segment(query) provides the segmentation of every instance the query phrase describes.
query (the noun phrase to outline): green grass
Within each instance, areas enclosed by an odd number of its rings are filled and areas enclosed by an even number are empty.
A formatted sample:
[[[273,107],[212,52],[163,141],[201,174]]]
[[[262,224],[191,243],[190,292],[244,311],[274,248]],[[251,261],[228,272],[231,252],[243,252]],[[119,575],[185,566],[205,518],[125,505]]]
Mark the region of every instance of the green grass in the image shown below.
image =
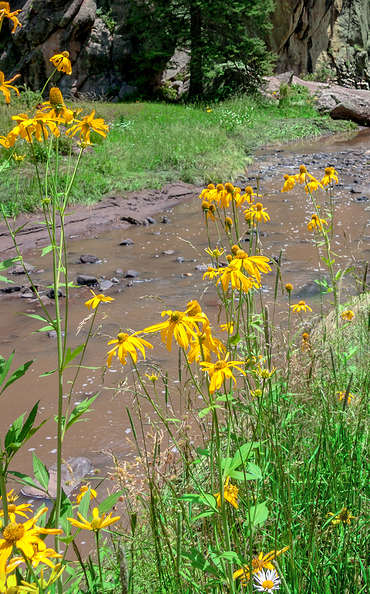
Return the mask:
[[[146,188],[159,188],[168,182],[181,181],[199,184],[232,179],[243,172],[255,150],[262,145],[284,142],[352,128],[348,122],[336,122],[317,113],[305,95],[295,92],[280,104],[259,98],[241,97],[211,106],[212,111],[208,113],[205,106],[189,106],[154,103],[115,104],[103,103],[77,103],[75,107],[82,107],[85,114],[93,109],[110,124],[110,133],[105,141],[95,137],[96,144],[91,152],[84,155],[72,194],[72,201],[84,203],[97,202],[106,192],[121,192]],[[17,167],[13,162],[7,163],[7,152],[2,148],[0,156],[2,168],[2,175],[0,183],[1,199],[10,214],[37,209],[39,201],[32,163],[26,159],[17,173]],[[14,102],[9,110],[3,106],[0,110],[0,129],[5,135],[11,127],[10,115],[27,109],[24,99]],[[16,145],[17,152],[30,155],[29,146]],[[41,169],[45,149],[41,147],[37,151]],[[63,139],[63,147],[68,154],[68,141]]]

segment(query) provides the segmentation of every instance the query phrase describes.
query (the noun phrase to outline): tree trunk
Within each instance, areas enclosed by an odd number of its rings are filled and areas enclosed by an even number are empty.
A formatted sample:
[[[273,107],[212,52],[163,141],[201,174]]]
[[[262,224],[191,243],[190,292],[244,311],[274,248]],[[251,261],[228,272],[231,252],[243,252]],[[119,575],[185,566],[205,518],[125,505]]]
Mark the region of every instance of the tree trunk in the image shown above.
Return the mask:
[[[203,87],[203,71],[202,48],[202,14],[199,0],[190,0],[190,37],[191,47],[190,70],[190,80],[189,97],[192,99],[196,99],[202,97]]]

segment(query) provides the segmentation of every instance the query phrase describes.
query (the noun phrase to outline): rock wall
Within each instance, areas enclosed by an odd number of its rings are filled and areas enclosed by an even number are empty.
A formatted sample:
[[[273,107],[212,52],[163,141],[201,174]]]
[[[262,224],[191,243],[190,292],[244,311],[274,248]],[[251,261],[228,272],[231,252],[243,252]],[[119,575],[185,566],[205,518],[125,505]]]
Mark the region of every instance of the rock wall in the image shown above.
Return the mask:
[[[17,72],[22,73],[22,82],[34,89],[40,89],[53,70],[49,58],[56,52],[69,50],[73,68],[72,76],[61,76],[59,83],[64,93],[94,97],[122,98],[134,90],[126,77],[132,51],[129,27],[127,23],[129,0],[11,0],[11,9],[23,9],[20,19],[24,26],[11,36],[8,25],[4,24],[0,41],[0,68],[9,77]],[[277,7],[273,18],[273,28],[270,41],[271,49],[278,54],[277,72],[292,70],[297,74],[316,72],[321,74],[323,79],[330,74],[341,84],[369,88],[370,14],[370,0],[276,0]]]
[[[48,59],[54,54],[64,50],[69,50],[73,68],[72,76],[60,76],[59,84],[63,92],[73,94],[80,93],[90,97],[111,96],[120,96],[130,92],[131,87],[125,83],[125,61],[131,54],[130,38],[126,31],[127,3],[123,0],[114,0],[109,2],[109,10],[104,6],[104,2],[93,0],[14,0],[11,4],[12,9],[22,8],[20,19],[23,25],[14,35],[6,34],[4,25],[0,49],[0,67],[8,76],[14,72],[21,72],[23,82],[33,89],[40,89],[54,68]]]
[[[370,19],[370,0],[276,0],[276,9],[272,19],[271,47],[278,55],[277,72],[292,70],[297,74],[318,73],[322,79],[333,77],[340,85],[355,85],[361,88],[369,88],[370,78],[370,35],[369,31]]]

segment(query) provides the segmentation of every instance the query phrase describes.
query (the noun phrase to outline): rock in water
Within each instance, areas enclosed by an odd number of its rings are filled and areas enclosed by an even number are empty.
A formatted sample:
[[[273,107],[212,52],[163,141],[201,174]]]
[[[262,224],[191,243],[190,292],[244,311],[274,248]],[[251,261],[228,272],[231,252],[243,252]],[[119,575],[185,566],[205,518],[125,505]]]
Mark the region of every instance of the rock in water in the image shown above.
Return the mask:
[[[62,486],[63,490],[67,496],[76,488],[85,476],[93,470],[93,466],[89,459],[84,457],[78,457],[74,458],[69,458],[62,466]],[[42,489],[26,486],[21,489],[22,494],[27,497],[47,499],[54,499],[56,495],[57,476],[56,465],[54,465],[49,468],[49,480],[48,495]]]

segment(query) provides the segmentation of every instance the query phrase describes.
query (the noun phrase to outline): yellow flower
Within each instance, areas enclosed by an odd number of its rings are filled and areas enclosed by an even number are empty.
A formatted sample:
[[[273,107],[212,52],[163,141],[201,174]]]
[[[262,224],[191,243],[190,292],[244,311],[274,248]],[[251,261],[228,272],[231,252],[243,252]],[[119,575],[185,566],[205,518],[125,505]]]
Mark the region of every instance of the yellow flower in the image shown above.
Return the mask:
[[[85,302],[85,305],[89,310],[90,308],[95,309],[102,301],[103,303],[107,302],[111,302],[115,299],[114,298],[107,296],[103,294],[95,294],[95,292],[94,291],[90,289],[91,294],[92,293],[93,297]]]
[[[231,229],[233,225],[233,221],[231,217],[226,217],[224,222],[225,228],[225,229],[227,232]]]
[[[23,113],[13,116],[11,118],[17,122],[17,126],[11,130],[8,136],[20,137],[30,143],[33,141],[33,133],[39,142],[46,141],[49,135],[49,131],[56,137],[60,136],[60,131],[54,120],[44,113],[38,110],[33,118],[29,118],[27,114]]]
[[[291,293],[293,290],[293,285],[291,283],[287,283],[285,286],[286,291],[289,293]]]
[[[270,217],[267,212],[265,208],[263,207],[262,203],[257,203],[254,205],[252,204],[249,209],[244,212],[245,220],[247,221],[251,221],[252,224],[256,224],[256,222],[261,222],[261,221],[265,222],[270,221]]]
[[[203,331],[194,338],[191,339],[189,351],[187,355],[189,363],[200,360],[205,361],[210,361],[212,352],[217,355],[225,352],[226,349],[222,342],[216,338],[212,336],[211,329],[208,323],[204,323]]]
[[[13,160],[20,163],[21,162],[25,159],[26,155],[21,155],[14,152],[12,155]]]
[[[272,561],[277,557],[288,550],[290,548],[287,546],[280,550],[273,550],[268,553],[264,555],[262,551],[257,557],[252,558],[252,574],[258,574],[262,570],[266,569],[273,570],[274,568]],[[235,579],[240,578],[242,586],[247,586],[247,583],[250,579],[250,570],[248,565],[244,565],[243,567],[233,573],[233,578]]]
[[[271,370],[262,367],[260,363],[255,370],[255,372],[261,379],[266,380],[271,378],[275,372],[276,370],[276,368],[272,368]]]
[[[295,176],[299,184],[302,184],[306,182],[307,177],[308,173],[306,167],[303,165],[301,165],[299,169],[300,171],[300,173]]]
[[[8,511],[9,521],[14,523],[15,521],[16,515],[18,515],[28,519],[28,514],[32,513],[32,508],[31,504],[24,504],[16,505],[16,502],[19,497],[14,494],[14,488],[7,493]],[[0,510],[0,516],[1,518],[4,514],[3,510]]]
[[[40,109],[44,112],[52,119],[56,119],[62,123],[67,124],[74,120],[74,116],[73,111],[66,107],[64,101],[63,96],[59,88],[55,87],[51,87],[49,94],[49,102],[43,102]]]
[[[97,133],[105,138],[109,130],[108,126],[104,123],[104,119],[100,118],[94,118],[95,114],[95,110],[93,110],[90,115],[83,117],[82,120],[75,120],[77,123],[71,126],[66,132],[67,136],[68,135],[74,136],[79,131],[80,139],[81,141],[87,144],[91,144],[90,136],[91,130]]]
[[[338,172],[333,168],[335,167],[329,167],[325,168],[325,174],[321,181],[321,184],[325,186],[329,185],[329,184],[334,181],[337,185],[338,181]]]
[[[281,192],[287,192],[291,190],[292,190],[296,183],[296,177],[295,175],[291,175],[285,174],[284,177],[285,181],[282,189]]]
[[[307,332],[303,332],[302,335],[301,349],[303,353],[304,352],[310,350],[311,347],[310,342],[310,336]]]
[[[9,149],[13,147],[15,143],[16,137],[16,136],[7,134],[9,135],[8,136],[4,136],[0,135],[0,143],[4,148]]]
[[[14,90],[19,97],[19,90],[14,86],[11,83],[21,76],[20,74],[17,74],[10,79],[9,81],[5,81],[5,77],[4,73],[0,70],[0,90],[3,94],[5,98],[6,105],[10,104],[11,94],[10,95],[10,90]]]
[[[306,184],[305,188],[305,192],[308,194],[317,191],[319,187],[322,189],[323,189],[323,187],[321,183],[318,180],[314,179]]]
[[[149,380],[150,381],[154,383],[159,379],[159,376],[155,374],[149,374],[145,373],[146,376]]]
[[[203,275],[203,281],[205,278],[209,278],[211,280],[218,277],[223,268],[214,268],[209,266],[207,270]]]
[[[4,573],[7,561],[15,547],[23,552],[24,556],[30,559],[33,557],[34,553],[33,545],[36,545],[39,551],[47,550],[44,541],[39,538],[39,534],[61,534],[63,530],[57,529],[48,529],[39,527],[35,525],[40,516],[47,512],[47,508],[45,507],[40,509],[34,517],[23,523],[17,523],[13,522],[7,525],[3,531],[3,537],[0,541],[0,574]]]
[[[339,401],[343,401],[346,397],[346,393],[345,391],[341,391],[337,393],[337,395],[339,399]],[[353,398],[354,399],[355,399],[355,395],[351,393],[348,393],[347,400],[347,404],[349,404]]]
[[[220,249],[216,248],[213,250],[209,249],[211,248],[207,248],[206,247],[205,252],[213,258],[217,259],[223,255],[224,253],[224,249],[218,250]]]
[[[226,292],[230,284],[233,289],[242,290],[247,293],[252,287],[259,287],[259,284],[253,279],[246,276],[241,272],[239,264],[234,260],[229,263],[227,267],[218,269],[219,277],[216,284],[222,283],[221,284],[225,293]]]
[[[13,27],[11,33],[14,34],[18,26],[20,27],[22,26],[17,17],[17,16],[21,11],[20,9],[10,12],[10,6],[8,2],[0,2],[0,31],[1,29],[4,18],[7,18],[12,21],[13,25]]]
[[[63,51],[63,52],[53,55],[50,59],[50,61],[58,71],[62,72],[68,75],[71,75],[72,71],[71,63],[69,57],[69,52],[67,51]]]
[[[114,339],[108,342],[108,345],[115,344],[115,346],[107,353],[107,366],[110,367],[113,356],[117,356],[123,366],[127,364],[126,357],[128,353],[136,364],[137,358],[137,349],[142,353],[144,360],[145,358],[145,348],[154,348],[151,344],[138,336],[139,331],[131,335],[121,332],[117,335],[117,339]]]
[[[350,525],[351,523],[351,519],[356,519],[346,507],[343,507],[339,513],[333,513],[331,512],[327,513],[328,517],[332,516],[334,520],[330,520],[333,525],[344,524]]]
[[[185,312],[178,311],[166,310],[161,313],[161,317],[168,316],[167,320],[161,323],[150,326],[144,329],[142,333],[152,333],[160,331],[162,340],[166,345],[167,350],[171,352],[173,336],[179,345],[179,346],[185,349],[189,346],[191,337],[196,337],[199,333],[198,323],[205,323],[205,314],[201,313],[197,313],[194,315],[190,315]]]
[[[234,330],[234,323],[233,322],[222,324],[219,326],[222,331],[226,331],[229,333],[227,334],[232,334]]]
[[[252,204],[254,201],[254,197],[261,198],[262,198],[262,195],[254,192],[251,186],[247,186],[245,189],[246,197],[246,201],[250,204]]]
[[[301,311],[305,311],[303,312],[310,311],[312,312],[312,309],[309,307],[303,299],[296,304],[294,304],[290,306],[293,311],[298,313]]]
[[[229,483],[230,477],[228,476],[225,482],[224,487],[224,499],[230,503],[235,509],[238,509],[238,500],[237,502],[238,494],[238,487]],[[214,494],[218,507],[221,507],[221,493],[219,492]]]
[[[70,523],[74,526],[83,529],[96,532],[113,524],[120,520],[120,516],[112,517],[112,511],[107,515],[103,514],[99,517],[99,511],[97,507],[93,508],[93,514],[92,519],[90,522],[86,519],[78,512],[77,514],[80,520],[77,520],[73,518],[67,518]]]
[[[84,496],[86,492],[88,492],[90,488],[90,501],[97,497],[97,492],[93,489],[91,488],[89,484],[86,484],[81,486],[80,490],[76,497],[76,503],[79,504]]]
[[[62,558],[62,555],[58,553],[54,550],[50,548],[44,549],[46,550],[38,551],[36,547],[34,554],[31,559],[32,566],[36,568],[41,562],[47,565],[54,570],[55,566],[50,560],[51,559]]]
[[[252,398],[257,398],[261,397],[263,392],[262,391],[262,390],[258,388],[254,390],[251,390],[250,392],[250,396],[251,394]]]
[[[228,379],[232,379],[236,384],[236,381],[231,368],[234,368],[241,372],[244,375],[246,375],[244,371],[239,367],[245,364],[244,362],[240,361],[228,361],[229,353],[228,353],[225,359],[220,359],[215,363],[205,362],[201,362],[200,365],[207,373],[210,379],[209,391],[212,393],[220,388],[224,381]]]
[[[346,310],[341,313],[341,318],[348,321],[352,321],[355,315],[353,311],[351,310]]]
[[[231,262],[235,262],[242,268],[251,276],[255,277],[259,284],[261,280],[260,272],[267,274],[269,272],[271,272],[271,268],[268,263],[270,259],[264,256],[249,256],[244,250],[238,249],[235,255],[235,259]]]
[[[214,205],[215,204],[210,203],[207,201],[203,201],[201,206],[207,220],[210,219],[215,222],[215,216],[216,209]]]
[[[314,230],[323,231],[323,225],[328,225],[327,221],[323,219],[320,219],[318,215],[317,214],[313,214],[310,221],[307,226],[307,229],[310,231]]]
[[[207,108],[206,111],[207,113],[211,113],[213,110],[211,108]]]

